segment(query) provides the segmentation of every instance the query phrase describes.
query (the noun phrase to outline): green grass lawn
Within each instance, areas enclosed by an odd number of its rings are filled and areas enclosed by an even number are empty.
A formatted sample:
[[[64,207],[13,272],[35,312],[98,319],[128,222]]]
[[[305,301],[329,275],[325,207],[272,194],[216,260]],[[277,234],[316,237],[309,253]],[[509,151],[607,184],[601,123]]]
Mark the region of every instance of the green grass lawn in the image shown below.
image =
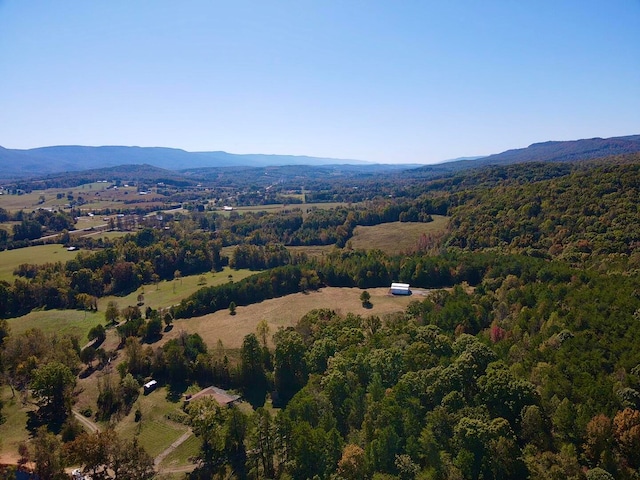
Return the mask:
[[[171,468],[191,464],[190,458],[195,457],[199,452],[201,445],[201,440],[194,435],[192,435],[164,459],[160,465],[161,468]]]
[[[16,396],[12,398],[11,390],[7,385],[0,388],[0,397],[4,403],[2,414],[5,423],[0,424],[0,463],[16,462],[18,458],[18,446],[20,442],[26,440],[30,434],[26,428],[27,413],[33,409],[32,405],[23,406],[18,392]]]
[[[167,398],[167,388],[160,388],[147,395],[140,395],[134,404],[131,412],[118,423],[115,431],[125,438],[137,437],[140,443],[153,458],[159,455],[184,433],[188,430],[187,426],[167,420],[166,415],[174,411],[181,410],[182,402],[170,402]],[[142,414],[140,422],[135,422],[135,412],[139,407]]]
[[[65,262],[76,257],[78,251],[69,252],[62,246],[58,244],[50,244],[3,251],[0,252],[0,280],[4,280],[12,283],[14,279],[13,272],[17,266],[24,263],[35,264],[42,264],[52,262]]]

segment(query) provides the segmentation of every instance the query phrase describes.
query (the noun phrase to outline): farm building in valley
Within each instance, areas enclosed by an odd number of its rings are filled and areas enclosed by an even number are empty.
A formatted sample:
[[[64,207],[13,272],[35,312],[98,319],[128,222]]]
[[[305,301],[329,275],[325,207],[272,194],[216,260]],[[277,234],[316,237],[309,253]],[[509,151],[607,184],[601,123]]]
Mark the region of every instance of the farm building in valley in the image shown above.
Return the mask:
[[[394,295],[410,295],[411,293],[410,286],[409,284],[401,283],[391,283],[390,293]]]
[[[222,389],[216,387],[210,386],[193,395],[186,395],[185,397],[184,406],[186,407],[191,402],[200,398],[207,397],[213,397],[216,402],[222,406],[231,406],[241,398],[239,395],[231,395],[226,391]]]

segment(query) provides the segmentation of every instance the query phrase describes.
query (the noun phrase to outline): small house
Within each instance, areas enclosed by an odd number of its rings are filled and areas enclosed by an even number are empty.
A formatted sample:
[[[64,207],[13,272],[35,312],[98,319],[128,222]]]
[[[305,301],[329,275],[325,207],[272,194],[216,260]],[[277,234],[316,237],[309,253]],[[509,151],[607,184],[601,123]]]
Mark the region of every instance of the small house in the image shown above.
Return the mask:
[[[149,394],[150,393],[157,388],[157,381],[155,380],[151,380],[143,385],[143,390],[145,395]]]
[[[410,286],[409,284],[401,283],[391,283],[390,293],[394,295],[410,295],[411,293]]]

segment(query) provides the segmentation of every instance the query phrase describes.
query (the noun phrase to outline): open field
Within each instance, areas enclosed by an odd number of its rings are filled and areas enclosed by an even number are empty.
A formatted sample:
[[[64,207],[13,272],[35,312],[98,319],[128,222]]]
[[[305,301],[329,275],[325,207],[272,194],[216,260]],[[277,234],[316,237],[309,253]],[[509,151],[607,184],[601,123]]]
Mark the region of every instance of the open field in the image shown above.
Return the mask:
[[[436,215],[432,215],[433,221],[428,223],[416,222],[396,222],[386,223],[374,226],[359,226],[354,229],[354,235],[350,241],[353,248],[370,250],[371,249],[379,249],[388,254],[397,254],[409,251],[415,248],[420,237],[423,233],[427,234],[436,234],[444,232],[447,227],[449,221],[449,217]]]
[[[44,190],[35,190],[29,193],[19,194],[8,194],[0,195],[0,207],[12,212],[23,210],[33,210],[39,208],[50,208],[63,209],[70,201],[68,195],[72,196],[76,202],[80,196],[85,203],[77,207],[84,211],[90,211],[95,209],[114,208],[122,207],[125,200],[143,203],[158,201],[161,206],[163,197],[153,193],[146,195],[139,195],[136,187],[120,187],[116,190],[111,188],[106,189],[113,184],[95,182],[69,188],[52,188]]]
[[[329,203],[310,203],[298,204],[294,203],[290,204],[271,204],[267,205],[245,206],[233,207],[233,211],[238,213],[249,212],[267,212],[276,213],[285,210],[289,210],[300,209],[303,213],[303,217],[306,216],[308,210],[310,210],[314,207],[320,209],[329,209],[347,205],[346,203],[340,202],[333,202]],[[220,209],[215,211],[216,213],[228,216],[231,212]]]
[[[140,443],[151,456],[155,457],[163,451],[184,433],[188,430],[187,426],[167,420],[166,415],[175,411],[181,411],[183,401],[172,402],[168,400],[166,388],[160,388],[147,395],[140,395],[134,404],[129,415],[121,420],[116,427],[116,432],[125,438],[137,437]],[[140,422],[135,422],[134,418],[137,407],[141,410],[142,414]]]
[[[404,310],[411,301],[421,299],[419,295],[403,296],[393,296],[388,294],[388,287],[368,289],[373,307],[369,309],[363,308],[359,297],[363,290],[356,288],[346,288],[326,287],[314,292],[294,294],[279,298],[266,300],[257,304],[237,307],[235,316],[230,315],[228,310],[222,310],[208,315],[175,321],[173,330],[164,336],[160,343],[176,337],[183,331],[190,333],[198,333],[209,347],[213,347],[220,339],[226,348],[236,349],[241,347],[245,335],[255,332],[256,324],[264,318],[269,325],[272,334],[280,327],[293,326],[308,311],[318,308],[330,308],[342,314],[353,313],[364,316],[375,315],[382,316],[386,314]]]
[[[184,277],[178,280],[159,282],[157,286],[153,285],[146,285],[124,297],[109,296],[98,299],[98,312],[88,312],[77,310],[43,310],[33,311],[21,317],[8,319],[12,333],[22,333],[31,328],[38,328],[47,333],[57,333],[74,335],[80,338],[81,343],[85,340],[90,329],[100,323],[104,323],[104,312],[109,301],[116,301],[120,308],[137,304],[137,297],[141,292],[144,296],[143,311],[148,306],[156,309],[168,307],[177,303],[182,299],[206,285],[210,286],[222,284],[229,281],[229,275],[233,276],[234,282],[256,273],[248,270],[233,270],[226,268],[221,272],[209,273]],[[206,284],[200,285],[202,276],[206,280]]]
[[[42,264],[52,262],[65,262],[76,257],[78,251],[69,252],[59,244],[50,244],[3,251],[0,252],[0,280],[4,280],[11,283],[15,277],[13,275],[14,269],[21,264],[27,263],[32,264]]]
[[[77,310],[41,310],[33,311],[21,317],[7,319],[12,334],[20,334],[32,328],[37,328],[48,334],[56,333],[63,335],[71,335],[79,338],[82,345],[86,341],[89,330],[96,325],[104,322],[104,310],[96,312],[88,312]]]
[[[207,272],[202,274],[183,277],[169,281],[162,281],[155,285],[145,285],[126,296],[110,296],[99,299],[98,306],[99,310],[104,311],[109,301],[115,300],[121,308],[130,305],[136,305],[138,294],[144,294],[144,301],[143,310],[149,306],[155,309],[164,308],[176,304],[202,287],[219,285],[229,282],[230,278],[235,282],[239,281],[258,272],[245,269],[235,270],[225,267],[221,272]]]

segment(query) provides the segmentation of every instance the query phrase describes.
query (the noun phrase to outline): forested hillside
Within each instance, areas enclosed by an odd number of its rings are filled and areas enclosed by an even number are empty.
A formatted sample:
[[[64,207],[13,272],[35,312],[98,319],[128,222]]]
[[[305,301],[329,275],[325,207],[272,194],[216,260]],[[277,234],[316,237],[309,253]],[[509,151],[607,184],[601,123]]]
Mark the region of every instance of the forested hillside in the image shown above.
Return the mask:
[[[497,166],[426,179],[420,171],[382,178],[350,178],[334,185],[319,178],[305,196],[345,202],[328,208],[308,207],[304,197],[276,211],[214,211],[198,200],[194,206],[142,224],[138,230],[116,238],[73,240],[82,252],[72,261],[17,267],[13,282],[0,282],[0,356],[4,388],[38,404],[33,410],[33,440],[22,452],[31,458],[45,439],[58,448],[60,465],[79,465],[86,473],[109,472],[120,448],[129,448],[145,467],[136,479],[154,475],[136,437],[119,439],[110,429],[88,436],[74,426],[71,408],[78,395],[96,421],[117,426],[135,407],[141,385],[153,377],[175,403],[189,387],[215,385],[240,393],[247,404],[225,409],[211,401],[197,401],[167,416],[188,426],[199,441],[188,478],[293,479],[637,479],[640,462],[640,155],[634,154],[585,162]],[[37,309],[71,308],[91,310],[104,295],[124,295],[142,286],[218,270],[226,265],[256,270],[246,279],[202,287],[164,309],[109,305],[102,323],[89,333],[95,350],[80,347],[87,340],[33,330],[13,334],[6,319]],[[195,317],[226,311],[231,319],[239,307],[299,292],[310,292],[327,286],[361,288],[362,313],[343,313],[339,304],[300,313],[299,320],[289,327],[272,330],[258,317],[255,331],[232,349],[206,344],[198,334],[169,334]],[[430,223],[434,214],[450,217],[445,231],[415,238],[415,247],[397,256],[376,248],[357,250],[350,244],[355,228],[397,222]],[[415,295],[406,310],[383,316],[371,315],[369,289],[397,281],[410,283]],[[105,371],[112,358],[117,365],[109,384],[106,380],[90,393],[74,391],[82,359],[90,376]],[[96,460],[82,445],[116,438],[111,456]]]

